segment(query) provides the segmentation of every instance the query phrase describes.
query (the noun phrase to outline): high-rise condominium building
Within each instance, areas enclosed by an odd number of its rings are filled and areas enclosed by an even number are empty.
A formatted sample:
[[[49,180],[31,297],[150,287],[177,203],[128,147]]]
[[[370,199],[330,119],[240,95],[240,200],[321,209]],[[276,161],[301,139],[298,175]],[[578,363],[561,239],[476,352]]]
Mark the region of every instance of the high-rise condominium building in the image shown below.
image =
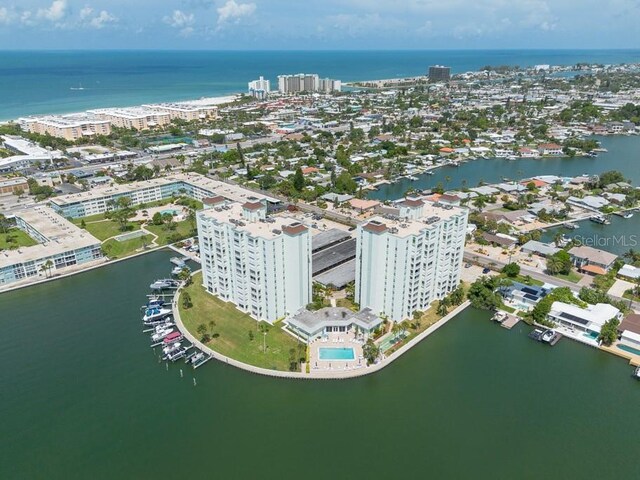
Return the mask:
[[[439,65],[429,66],[428,76],[429,82],[435,83],[440,82],[448,82],[450,79],[450,67],[443,66]]]
[[[394,321],[400,321],[411,317],[414,311],[426,310],[433,301],[444,297],[459,285],[468,216],[467,209],[451,206],[442,206],[415,198],[408,198],[396,205],[395,214],[373,218],[358,227],[358,240],[356,256],[356,302],[363,308],[369,308],[376,314],[384,314]]]
[[[248,91],[250,95],[256,98],[261,99],[265,99],[270,92],[270,80],[265,80],[263,76],[260,76],[258,80],[255,80],[248,83]]]
[[[241,310],[248,313],[255,319],[270,322],[294,313],[311,302],[311,235],[308,228],[292,218],[268,216],[266,202],[250,197],[245,203],[229,202],[220,196],[204,201],[208,208],[197,214],[197,220],[204,286],[208,292],[233,303]]]
[[[278,76],[278,88],[280,93],[287,94],[303,92],[317,92],[319,91],[327,93],[341,90],[341,84],[340,80],[335,80],[327,78],[322,79],[316,74],[305,74],[290,75],[282,75]]]

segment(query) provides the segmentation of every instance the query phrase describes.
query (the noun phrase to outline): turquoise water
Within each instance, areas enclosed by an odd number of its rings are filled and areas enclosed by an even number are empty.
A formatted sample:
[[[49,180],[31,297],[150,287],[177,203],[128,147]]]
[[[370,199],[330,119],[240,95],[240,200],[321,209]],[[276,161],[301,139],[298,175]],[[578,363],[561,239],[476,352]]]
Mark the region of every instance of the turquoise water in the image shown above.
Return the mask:
[[[618,348],[624,351],[635,354],[636,355],[640,355],[640,349],[635,349],[637,348],[632,347],[622,344],[618,344],[617,347]]]
[[[319,360],[355,360],[355,353],[353,348],[343,348],[323,347],[319,347]]]
[[[160,213],[164,215],[165,214],[169,214],[173,216],[177,215],[178,213],[178,211],[174,209],[165,209],[167,210],[162,210]]]
[[[476,70],[487,64],[496,65],[574,64],[578,62],[616,63],[638,61],[640,50],[475,50],[379,51],[107,51],[0,51],[0,121],[26,115],[81,111],[91,108],[136,105],[151,102],[192,99],[207,96],[217,96],[246,91],[248,82],[262,75],[275,83],[277,75],[305,71],[348,81],[422,75],[432,64],[448,64],[456,72]],[[85,90],[70,90],[81,85]]]

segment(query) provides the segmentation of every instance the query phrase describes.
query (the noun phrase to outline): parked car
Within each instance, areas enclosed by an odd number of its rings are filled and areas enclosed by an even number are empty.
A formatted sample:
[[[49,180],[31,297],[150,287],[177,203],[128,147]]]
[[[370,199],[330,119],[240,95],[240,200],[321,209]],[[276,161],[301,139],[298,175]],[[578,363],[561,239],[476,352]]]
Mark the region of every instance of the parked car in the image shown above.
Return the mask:
[[[489,269],[491,268],[485,267],[482,271],[483,274],[487,274],[490,273],[491,270]]]

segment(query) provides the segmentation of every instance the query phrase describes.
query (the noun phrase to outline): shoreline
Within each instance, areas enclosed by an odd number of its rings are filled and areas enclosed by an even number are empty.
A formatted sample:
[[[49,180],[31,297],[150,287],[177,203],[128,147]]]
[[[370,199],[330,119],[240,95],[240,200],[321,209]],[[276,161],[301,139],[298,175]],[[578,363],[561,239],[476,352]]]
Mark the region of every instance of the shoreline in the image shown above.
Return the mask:
[[[199,341],[185,326],[181,319],[178,305],[183,285],[175,293],[172,303],[172,308],[175,324],[179,331],[193,344],[203,352],[212,356],[212,358],[220,362],[251,373],[271,377],[300,380],[343,380],[366,376],[378,372],[395,361],[415,346],[470,306],[470,301],[467,300],[401,347],[375,364],[354,369],[327,371],[317,371],[311,370],[309,374],[298,371],[285,371],[268,369],[251,365],[221,354]]]

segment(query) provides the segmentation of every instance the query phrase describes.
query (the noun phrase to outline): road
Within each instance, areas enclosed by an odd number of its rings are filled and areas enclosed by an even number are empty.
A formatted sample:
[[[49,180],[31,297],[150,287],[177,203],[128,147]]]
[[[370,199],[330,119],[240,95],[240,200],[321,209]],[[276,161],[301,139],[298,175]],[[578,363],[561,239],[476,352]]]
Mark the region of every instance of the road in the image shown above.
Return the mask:
[[[542,273],[536,270],[525,266],[521,266],[521,273],[527,275],[536,280],[562,287],[567,287],[575,292],[579,292],[581,287],[575,283]],[[493,270],[500,271],[508,262],[495,259],[481,255],[476,252],[465,250],[464,257],[464,261],[475,263]],[[630,308],[636,311],[640,311],[640,303],[631,301],[627,299],[618,296],[610,295],[608,296],[615,300],[624,302],[629,304]]]

